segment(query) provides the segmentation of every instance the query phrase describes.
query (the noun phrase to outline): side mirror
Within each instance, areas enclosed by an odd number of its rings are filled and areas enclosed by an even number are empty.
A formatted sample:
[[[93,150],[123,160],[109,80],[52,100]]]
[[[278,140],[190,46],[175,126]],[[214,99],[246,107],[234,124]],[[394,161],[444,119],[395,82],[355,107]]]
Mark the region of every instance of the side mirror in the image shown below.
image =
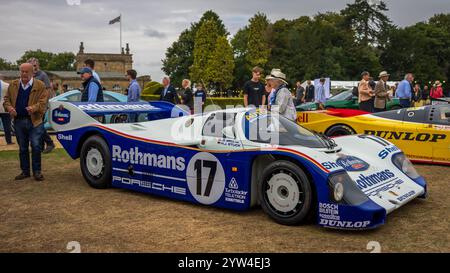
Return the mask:
[[[224,136],[226,137],[224,138],[235,139],[235,135],[234,128],[233,126],[229,126],[224,128],[223,128],[222,132],[223,136]]]

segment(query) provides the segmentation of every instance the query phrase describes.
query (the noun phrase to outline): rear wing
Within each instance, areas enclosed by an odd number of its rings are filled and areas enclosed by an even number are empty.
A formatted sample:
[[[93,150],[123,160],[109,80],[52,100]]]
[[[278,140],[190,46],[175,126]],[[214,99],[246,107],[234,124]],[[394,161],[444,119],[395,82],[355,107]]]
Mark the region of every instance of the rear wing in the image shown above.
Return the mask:
[[[80,102],[68,102],[54,101],[49,103],[48,120],[51,126],[56,131],[66,131],[76,129],[87,125],[100,123],[99,117],[106,123],[111,123],[111,116],[124,115],[127,117],[136,117],[143,114],[146,114],[146,121],[155,120],[178,117],[188,115],[188,112],[177,106],[168,102],[159,101],[155,102],[135,102],[131,103],[109,102],[98,102],[94,103]]]

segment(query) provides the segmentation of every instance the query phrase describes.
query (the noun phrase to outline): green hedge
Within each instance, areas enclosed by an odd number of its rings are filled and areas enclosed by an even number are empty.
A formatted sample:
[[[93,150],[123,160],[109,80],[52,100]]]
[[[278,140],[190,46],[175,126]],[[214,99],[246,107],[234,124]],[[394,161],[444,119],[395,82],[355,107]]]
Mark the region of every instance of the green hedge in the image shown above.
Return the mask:
[[[163,88],[163,87],[160,83],[152,81],[153,82],[150,82],[146,83],[142,92],[143,97],[144,96],[151,95],[160,94]]]
[[[219,106],[223,109],[225,109],[227,105],[239,106],[243,106],[243,98],[208,98],[206,102],[206,106],[214,104]],[[160,95],[143,95],[142,94],[141,99],[148,101],[155,101],[159,100]]]

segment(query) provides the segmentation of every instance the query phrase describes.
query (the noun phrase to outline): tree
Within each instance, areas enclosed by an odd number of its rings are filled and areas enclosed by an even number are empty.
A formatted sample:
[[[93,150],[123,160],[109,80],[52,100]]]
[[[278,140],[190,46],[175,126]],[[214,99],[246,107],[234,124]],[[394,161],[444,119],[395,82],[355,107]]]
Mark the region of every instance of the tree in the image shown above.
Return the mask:
[[[54,54],[53,56],[48,63],[46,69],[44,70],[55,71],[71,71],[75,70],[75,65],[74,67],[75,61],[75,57],[74,53],[70,52],[63,52],[65,53]]]
[[[234,79],[233,86],[238,87],[244,86],[242,85],[251,78],[249,66],[246,61],[247,51],[249,32],[248,26],[245,27],[239,30],[232,39],[231,43],[233,50],[235,62]]]
[[[433,23],[418,23],[412,26],[391,31],[389,42],[385,50],[381,56],[381,60],[385,68],[392,72],[393,79],[400,80],[406,72],[413,72],[417,81],[421,82],[425,82],[438,79],[447,81],[450,77],[448,69],[450,66],[450,32],[443,28]]]
[[[248,64],[249,68],[256,66],[264,68],[269,60],[271,50],[269,46],[268,37],[269,26],[270,24],[268,20],[266,14],[258,13],[249,20],[248,36],[246,56],[245,57]]]
[[[228,88],[231,87],[233,79],[233,73],[235,66],[234,60],[233,51],[226,37],[224,36],[219,36],[216,41],[215,49],[211,55],[206,66],[206,73],[205,80],[208,84],[212,84],[216,86],[219,91],[223,91]]]
[[[21,64],[26,63],[29,59],[34,57],[35,58],[39,60],[41,70],[46,70],[48,64],[53,57],[53,53],[43,51],[40,49],[36,49],[38,50],[29,50],[24,53],[18,61],[17,59],[17,64]]]
[[[74,71],[75,56],[72,52],[56,53],[46,52],[39,49],[34,51],[30,50],[26,51],[22,56],[17,62],[19,64],[26,63],[29,59],[34,57],[39,60],[40,66],[41,69],[47,71]]]
[[[167,49],[164,60],[162,60],[163,65],[162,67],[162,71],[169,75],[174,83],[181,83],[182,80],[189,77],[189,68],[193,65],[194,59],[193,53],[195,44],[195,40],[197,32],[200,27],[205,21],[210,20],[215,21],[218,27],[218,34],[228,36],[229,34],[219,16],[211,10],[205,12],[198,22],[191,24],[190,28],[183,31],[175,42]]]
[[[0,58],[0,70],[17,70],[18,66],[2,58]]]
[[[346,24],[353,29],[356,41],[364,45],[374,45],[383,47],[386,41],[386,31],[392,28],[392,24],[389,18],[383,13],[389,10],[383,1],[355,0],[354,4],[347,4],[347,7],[340,12],[346,19]]]
[[[207,66],[211,58],[216,46],[217,39],[219,36],[218,27],[215,21],[211,20],[207,20],[202,24],[197,32],[195,40],[195,44],[193,52],[194,60],[193,64],[190,68],[190,74],[192,81],[197,82],[207,81]]]

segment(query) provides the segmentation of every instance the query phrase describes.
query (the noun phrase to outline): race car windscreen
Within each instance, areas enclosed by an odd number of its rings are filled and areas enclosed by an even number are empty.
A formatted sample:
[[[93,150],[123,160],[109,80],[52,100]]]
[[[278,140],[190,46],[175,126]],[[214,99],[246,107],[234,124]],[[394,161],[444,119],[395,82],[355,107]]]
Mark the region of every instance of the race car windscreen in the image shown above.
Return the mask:
[[[345,91],[341,91],[343,92],[336,94],[338,95],[332,96],[330,99],[329,97],[329,101],[342,101],[349,100],[353,97],[352,92],[351,90],[347,90]]]
[[[260,143],[268,143],[276,145],[298,145],[313,148],[326,148],[326,146],[323,142],[317,135],[282,116],[277,115],[249,113],[245,115],[243,125],[246,138],[252,141]]]

